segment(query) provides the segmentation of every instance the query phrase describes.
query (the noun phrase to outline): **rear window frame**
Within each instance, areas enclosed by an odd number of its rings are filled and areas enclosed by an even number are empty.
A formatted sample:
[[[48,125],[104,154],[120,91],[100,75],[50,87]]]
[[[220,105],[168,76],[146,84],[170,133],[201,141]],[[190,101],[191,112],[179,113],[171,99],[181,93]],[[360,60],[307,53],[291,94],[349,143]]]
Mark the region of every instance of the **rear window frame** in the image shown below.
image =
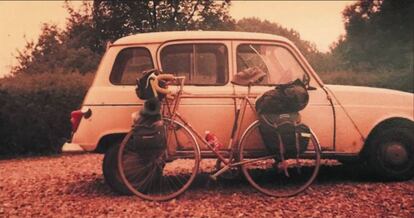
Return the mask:
[[[121,82],[118,83],[118,82],[113,81],[113,77],[115,65],[121,53],[127,50],[138,49],[144,49],[147,54],[148,54],[151,61],[152,68],[149,69],[154,69],[155,67],[155,62],[153,56],[151,52],[147,47],[143,46],[131,46],[133,47],[129,47],[123,48],[117,53],[111,68],[109,76],[109,81],[112,85],[119,86],[132,86],[136,85],[136,81],[135,81],[132,83],[122,83],[122,74],[121,77]],[[137,75],[137,77],[138,79],[140,75]]]
[[[226,44],[222,42],[212,41],[201,41],[198,40],[194,41],[168,41],[161,45],[157,50],[157,59],[159,66],[160,71],[164,71],[162,64],[161,55],[163,49],[169,46],[178,45],[219,45],[224,47],[225,48],[226,58],[226,69],[227,71],[225,77],[225,81],[222,83],[209,84],[201,83],[187,83],[186,81],[185,85],[194,86],[212,86],[216,87],[225,86],[229,84],[231,71],[231,67],[230,65],[231,61],[230,59],[231,57],[229,51],[231,51]],[[165,72],[168,73],[175,73],[173,72]]]

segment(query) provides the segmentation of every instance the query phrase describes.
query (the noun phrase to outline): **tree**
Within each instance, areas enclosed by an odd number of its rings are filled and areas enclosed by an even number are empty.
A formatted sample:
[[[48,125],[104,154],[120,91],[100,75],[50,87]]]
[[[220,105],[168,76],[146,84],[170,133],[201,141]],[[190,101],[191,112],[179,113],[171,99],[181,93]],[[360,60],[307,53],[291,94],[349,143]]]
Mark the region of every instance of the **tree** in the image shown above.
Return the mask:
[[[62,52],[62,47],[61,47],[63,36],[60,29],[55,25],[43,24],[41,31],[42,32],[36,44],[32,41],[27,41],[26,45],[23,51],[18,51],[17,58],[19,65],[14,67],[11,71],[15,73],[20,72],[27,72],[31,74],[36,73],[48,72],[50,69],[54,69],[56,66],[61,64],[62,58],[61,56]]]
[[[96,68],[104,51],[99,51],[99,47],[96,42],[96,32],[94,28],[93,20],[91,10],[91,5],[89,2],[85,1],[82,6],[78,11],[74,10],[67,2],[65,6],[70,15],[67,21],[66,29],[63,33],[65,38],[64,43],[66,54],[66,58],[63,67],[71,71],[76,70],[83,74],[89,72],[93,72]]]
[[[18,52],[17,59],[19,64],[12,69],[12,73],[26,73],[33,74],[45,72],[72,72],[76,71],[82,73],[92,72],[97,67],[99,60],[105,49],[107,42],[129,35],[146,32],[177,30],[193,30],[198,29],[213,30],[221,30],[234,29],[234,21],[228,14],[229,1],[219,2],[204,0],[193,1],[189,0],[177,0],[111,1],[96,0],[92,3],[85,1],[79,10],[73,9],[67,1],[65,7],[70,14],[65,30],[60,30],[56,25],[44,24],[41,34],[37,42],[28,41],[24,49]]]
[[[95,0],[93,4],[93,21],[96,32],[98,48],[103,50],[107,41],[113,41],[119,38],[132,34],[146,32],[197,30],[195,29],[209,30],[213,29],[218,30],[226,30],[234,28],[234,21],[228,14],[228,8],[230,4],[228,1],[219,2],[204,0],[172,0],[118,1],[109,1]]]
[[[347,63],[347,67],[355,69],[363,69],[372,70],[382,68],[386,69],[409,70],[412,72],[413,68],[414,34],[414,13],[414,1],[406,0],[393,1],[391,0],[361,0],[351,5],[343,11],[343,15],[345,23],[346,34],[332,49],[333,55],[339,56]]]
[[[26,73],[31,74],[48,73],[71,72],[78,72],[82,74],[95,70],[100,58],[100,54],[95,52],[94,39],[94,31],[92,25],[92,19],[89,12],[90,8],[87,1],[79,11],[76,11],[67,4],[65,6],[71,16],[67,19],[66,30],[61,30],[56,25],[44,23],[42,28],[41,33],[36,43],[32,41],[28,41],[25,47],[22,51],[18,51],[17,59],[19,64],[12,69],[12,73]]]
[[[316,45],[308,41],[301,39],[300,34],[296,31],[292,29],[288,29],[276,23],[265,20],[263,21],[258,18],[243,18],[237,22],[236,26],[236,30],[240,31],[251,32],[257,32],[273,34],[279,35],[287,38],[293,42],[307,59],[315,69],[319,70],[323,68],[323,54],[317,50]]]

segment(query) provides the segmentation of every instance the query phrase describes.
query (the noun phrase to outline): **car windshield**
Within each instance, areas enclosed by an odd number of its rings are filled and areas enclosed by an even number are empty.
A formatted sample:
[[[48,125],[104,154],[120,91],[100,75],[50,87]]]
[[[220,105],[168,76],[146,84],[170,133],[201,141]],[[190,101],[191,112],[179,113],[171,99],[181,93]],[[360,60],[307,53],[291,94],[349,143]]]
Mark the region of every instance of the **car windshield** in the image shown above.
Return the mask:
[[[244,71],[254,67],[258,68],[266,74],[266,77],[262,80],[260,84],[283,84],[291,82],[297,79],[303,80],[306,76],[305,72],[294,56],[285,48],[280,46],[274,45],[241,44],[237,49],[237,72]]]

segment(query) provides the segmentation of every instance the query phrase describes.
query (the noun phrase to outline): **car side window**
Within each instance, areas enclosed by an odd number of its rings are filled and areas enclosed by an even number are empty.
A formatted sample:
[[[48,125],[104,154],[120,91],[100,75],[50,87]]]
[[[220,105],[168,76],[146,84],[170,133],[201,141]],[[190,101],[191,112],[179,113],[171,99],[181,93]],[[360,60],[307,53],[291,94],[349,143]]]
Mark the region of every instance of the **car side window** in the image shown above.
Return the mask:
[[[161,64],[163,71],[180,76],[186,76],[186,84],[199,85],[226,85],[228,78],[228,57],[227,48],[221,44],[206,44],[179,44],[169,45],[163,48],[160,54],[161,59]]]
[[[302,80],[306,77],[305,72],[298,61],[296,59],[290,52],[290,51],[283,47],[275,45],[244,44],[237,46],[237,72],[245,71],[251,68],[257,68],[266,74],[265,78],[261,82],[260,84],[264,85],[285,84],[293,81],[297,79],[301,79]]]
[[[120,51],[115,60],[115,62],[111,71],[110,78],[111,83],[118,85],[134,85],[136,82],[136,78],[141,76],[141,73],[146,70],[153,69],[154,67],[151,55],[147,48],[139,47],[132,48],[127,48]]]

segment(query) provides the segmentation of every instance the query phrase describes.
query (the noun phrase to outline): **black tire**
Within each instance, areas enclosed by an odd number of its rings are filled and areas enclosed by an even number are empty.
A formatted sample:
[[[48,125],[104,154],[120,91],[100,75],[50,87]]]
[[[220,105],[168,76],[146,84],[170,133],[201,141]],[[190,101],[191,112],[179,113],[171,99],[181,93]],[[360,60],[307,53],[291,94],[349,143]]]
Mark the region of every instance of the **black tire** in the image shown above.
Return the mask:
[[[105,181],[112,190],[119,194],[124,195],[132,195],[132,194],[122,181],[118,170],[117,159],[118,152],[119,148],[119,143],[117,143],[112,146],[105,152],[102,166],[104,178]]]
[[[414,177],[414,129],[412,128],[397,127],[395,128],[385,130],[374,136],[374,138],[368,146],[368,164],[380,179],[389,181],[390,180],[407,180]]]
[[[312,132],[307,149],[304,154],[301,154],[299,158],[293,157],[286,157],[286,171],[282,168],[279,167],[282,161],[278,160],[279,155],[270,153],[266,148],[262,139],[259,129],[260,122],[255,120],[246,130],[240,140],[240,162],[251,161],[251,162],[241,165],[241,170],[250,184],[259,191],[267,195],[277,197],[288,197],[296,195],[303,191],[310,186],[315,179],[319,171],[320,165],[320,146],[316,137]]]

